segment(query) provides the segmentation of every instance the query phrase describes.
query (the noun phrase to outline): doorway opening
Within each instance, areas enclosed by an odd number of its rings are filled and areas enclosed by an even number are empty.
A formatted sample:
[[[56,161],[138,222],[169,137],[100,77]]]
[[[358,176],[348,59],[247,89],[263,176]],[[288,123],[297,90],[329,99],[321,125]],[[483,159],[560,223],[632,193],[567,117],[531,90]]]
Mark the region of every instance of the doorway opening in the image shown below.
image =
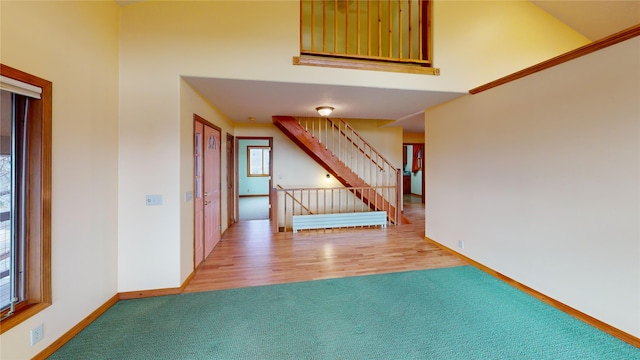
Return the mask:
[[[407,203],[420,202],[424,204],[425,200],[424,196],[425,180],[423,168],[424,154],[424,144],[418,143],[403,143],[403,174],[402,178],[403,182],[403,202]]]
[[[237,137],[237,152],[238,156],[237,167],[238,220],[266,220],[270,219],[270,212],[271,206],[270,199],[270,195],[272,187],[272,160],[273,156],[272,145],[273,137]]]

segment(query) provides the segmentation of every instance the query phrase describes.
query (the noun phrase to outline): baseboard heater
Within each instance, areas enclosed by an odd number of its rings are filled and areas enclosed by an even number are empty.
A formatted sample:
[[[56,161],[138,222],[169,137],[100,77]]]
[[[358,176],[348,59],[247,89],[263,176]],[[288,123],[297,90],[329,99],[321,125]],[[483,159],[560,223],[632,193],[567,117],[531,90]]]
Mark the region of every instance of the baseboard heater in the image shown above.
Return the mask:
[[[380,226],[385,228],[387,224],[387,211],[373,211],[369,212],[359,212],[347,213],[325,214],[303,215],[293,215],[293,234],[299,230],[312,229],[324,229],[345,227],[368,226]]]

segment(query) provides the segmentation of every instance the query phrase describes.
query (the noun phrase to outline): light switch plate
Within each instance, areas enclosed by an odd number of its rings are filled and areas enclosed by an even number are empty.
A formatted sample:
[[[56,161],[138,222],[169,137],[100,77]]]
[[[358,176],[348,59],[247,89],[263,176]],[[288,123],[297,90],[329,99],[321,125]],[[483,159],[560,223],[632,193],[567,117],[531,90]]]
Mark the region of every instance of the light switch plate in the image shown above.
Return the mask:
[[[146,205],[149,206],[158,205],[162,205],[162,195],[146,195]]]

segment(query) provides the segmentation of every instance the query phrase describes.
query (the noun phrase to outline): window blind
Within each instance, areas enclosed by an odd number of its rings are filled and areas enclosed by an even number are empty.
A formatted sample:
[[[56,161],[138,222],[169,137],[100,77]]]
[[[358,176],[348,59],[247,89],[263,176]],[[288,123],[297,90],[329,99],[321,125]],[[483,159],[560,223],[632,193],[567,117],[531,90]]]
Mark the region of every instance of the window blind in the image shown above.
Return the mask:
[[[18,94],[29,97],[39,99],[41,98],[42,88],[17,80],[1,75],[0,76],[0,90],[3,90]]]

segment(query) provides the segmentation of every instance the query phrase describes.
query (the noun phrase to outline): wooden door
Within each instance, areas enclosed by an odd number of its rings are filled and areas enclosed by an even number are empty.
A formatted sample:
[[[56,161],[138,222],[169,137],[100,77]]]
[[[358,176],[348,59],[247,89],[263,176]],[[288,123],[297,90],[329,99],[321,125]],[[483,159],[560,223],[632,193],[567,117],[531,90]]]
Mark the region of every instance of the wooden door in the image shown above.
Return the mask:
[[[221,214],[221,169],[221,134],[220,130],[204,124],[204,154],[203,158],[204,164],[204,194],[204,257],[206,258],[211,252],[220,239],[220,232],[221,228],[220,224]]]
[[[204,125],[200,122],[194,122],[194,267],[197,267],[204,259],[204,241],[203,222],[204,224],[203,201],[203,135]]]

